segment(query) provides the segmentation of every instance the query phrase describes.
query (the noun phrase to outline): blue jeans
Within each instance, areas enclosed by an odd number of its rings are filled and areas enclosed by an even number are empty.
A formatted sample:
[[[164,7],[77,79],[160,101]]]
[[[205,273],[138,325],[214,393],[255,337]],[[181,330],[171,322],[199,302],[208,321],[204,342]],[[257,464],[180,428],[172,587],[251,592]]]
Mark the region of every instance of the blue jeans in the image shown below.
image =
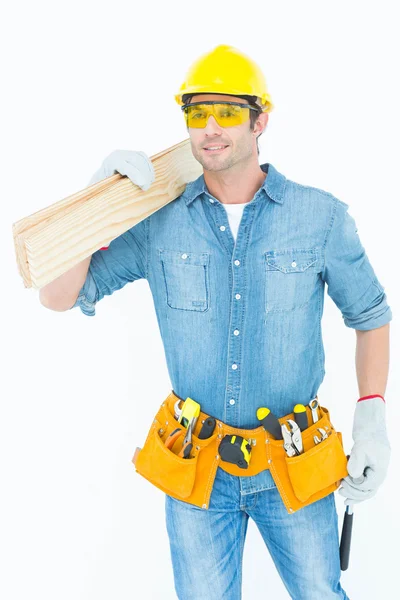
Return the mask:
[[[169,537],[176,593],[180,600],[241,600],[243,550],[249,517],[253,518],[261,534],[290,597],[294,600],[318,600],[349,599],[339,582],[341,574],[339,552],[338,517],[333,493],[318,501],[291,514],[287,512],[269,470],[264,471],[255,476],[242,477],[232,476],[218,467],[208,511],[166,495],[166,524]],[[268,587],[255,600],[268,597]]]

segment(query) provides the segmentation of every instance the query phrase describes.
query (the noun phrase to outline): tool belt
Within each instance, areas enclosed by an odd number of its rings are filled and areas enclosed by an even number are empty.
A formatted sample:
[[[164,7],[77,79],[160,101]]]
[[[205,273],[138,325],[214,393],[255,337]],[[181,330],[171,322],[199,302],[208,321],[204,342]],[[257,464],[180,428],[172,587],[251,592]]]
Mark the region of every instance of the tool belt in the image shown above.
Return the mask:
[[[207,510],[218,466],[232,475],[244,477],[256,475],[265,469],[269,469],[288,513],[293,513],[305,506],[323,498],[338,488],[341,480],[348,475],[347,466],[347,458],[343,448],[342,435],[333,426],[327,409],[319,405],[319,420],[314,424],[310,407],[306,406],[308,427],[302,431],[303,453],[290,457],[285,452],[282,440],[274,439],[263,426],[253,429],[243,429],[232,427],[217,419],[213,435],[205,440],[197,437],[204,420],[211,416],[201,411],[192,435],[193,446],[190,459],[177,456],[185,435],[184,429],[169,450],[164,444],[166,439],[179,425],[174,413],[174,404],[182,399],[171,391],[160,407],[151,425],[143,447],[137,448],[132,460],[137,472],[168,495]],[[220,459],[219,446],[225,435],[234,435],[243,437],[251,442],[251,459],[246,470],[234,464]],[[329,436],[320,443],[315,445],[314,437],[318,432],[318,427],[326,430]],[[278,419],[281,424],[294,417],[294,413],[290,413]]]

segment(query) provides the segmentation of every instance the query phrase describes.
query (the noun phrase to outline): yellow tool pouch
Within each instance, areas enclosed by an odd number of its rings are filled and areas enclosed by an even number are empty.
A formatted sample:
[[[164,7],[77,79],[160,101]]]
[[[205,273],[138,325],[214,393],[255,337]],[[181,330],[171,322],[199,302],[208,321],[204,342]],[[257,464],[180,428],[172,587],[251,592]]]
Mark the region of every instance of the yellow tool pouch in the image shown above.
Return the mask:
[[[184,400],[171,391],[160,407],[152,423],[143,447],[137,448],[132,459],[137,472],[167,494],[175,498],[195,505],[207,510],[218,466],[232,475],[245,477],[257,474],[269,468],[286,509],[290,514],[326,496],[338,488],[341,480],[348,475],[346,455],[344,451],[341,433],[336,431],[330,420],[329,410],[319,405],[320,419],[313,424],[311,409],[306,405],[308,428],[302,431],[303,453],[289,458],[283,447],[283,440],[276,440],[261,426],[254,429],[241,429],[232,427],[217,419],[213,435],[205,440],[197,437],[203,422],[209,415],[201,411],[192,435],[193,447],[190,458],[178,457],[186,432],[185,427],[170,449],[165,447],[165,440],[180,424],[176,419],[174,413],[174,404],[179,400]],[[242,469],[235,464],[222,461],[218,451],[218,447],[225,435],[243,436],[251,442],[251,459],[247,469]],[[319,435],[318,428],[322,428],[329,434],[326,439],[315,445],[313,435]],[[289,419],[294,419],[294,412],[278,419],[281,425]]]

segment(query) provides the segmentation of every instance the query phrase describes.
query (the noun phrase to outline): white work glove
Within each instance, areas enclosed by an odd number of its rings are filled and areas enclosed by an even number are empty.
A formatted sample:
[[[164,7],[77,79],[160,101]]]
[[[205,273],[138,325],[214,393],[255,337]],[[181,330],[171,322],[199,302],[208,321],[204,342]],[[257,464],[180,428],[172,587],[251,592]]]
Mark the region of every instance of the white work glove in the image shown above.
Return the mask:
[[[151,160],[144,151],[115,150],[105,158],[100,168],[96,171],[87,185],[90,186],[116,173],[127,176],[132,182],[146,191],[155,180],[155,172]],[[100,248],[105,251],[109,246]]]
[[[144,151],[115,150],[105,158],[100,168],[94,174],[88,184],[88,186],[98,182],[116,173],[127,176],[133,183],[145,190],[149,189],[150,185],[155,181],[155,172],[151,160]]]
[[[355,442],[351,451],[347,466],[349,475],[342,479],[339,493],[346,498],[345,505],[351,505],[368,499],[374,496],[386,476],[390,459],[391,449],[386,430],[386,405],[384,399],[380,396],[376,396],[360,398],[356,405],[354,417],[352,437]]]

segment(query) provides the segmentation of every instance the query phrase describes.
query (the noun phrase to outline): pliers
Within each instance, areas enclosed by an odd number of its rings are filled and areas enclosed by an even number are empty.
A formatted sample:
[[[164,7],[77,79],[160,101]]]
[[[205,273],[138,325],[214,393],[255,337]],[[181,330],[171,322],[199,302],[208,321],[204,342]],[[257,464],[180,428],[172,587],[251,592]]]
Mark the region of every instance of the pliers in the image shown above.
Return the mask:
[[[179,453],[178,456],[182,457],[183,458],[190,458],[190,453],[193,447],[192,438],[192,431],[194,427],[195,423],[197,419],[192,419],[188,425],[185,437],[183,441],[182,448]]]
[[[290,432],[286,424],[281,425],[283,439],[284,441],[284,448],[288,456],[290,457],[301,454],[303,451],[303,446],[301,432],[299,427],[295,421],[288,419],[287,422],[290,426],[291,430]]]
[[[189,425],[186,432],[182,445],[182,447],[178,455],[183,458],[190,458],[190,453],[193,446],[192,441],[192,432],[194,425],[195,421],[193,419]],[[165,447],[171,450],[175,442],[179,437],[182,431],[182,429],[178,427],[170,433],[165,442]]]
[[[186,429],[187,429],[186,434],[183,441],[182,447],[178,455],[183,458],[190,458],[190,453],[193,447],[192,438],[192,433],[194,429],[198,419],[197,417],[191,419]],[[177,421],[181,423],[181,417],[183,409],[179,407],[180,400],[177,400],[174,405],[174,415]]]

